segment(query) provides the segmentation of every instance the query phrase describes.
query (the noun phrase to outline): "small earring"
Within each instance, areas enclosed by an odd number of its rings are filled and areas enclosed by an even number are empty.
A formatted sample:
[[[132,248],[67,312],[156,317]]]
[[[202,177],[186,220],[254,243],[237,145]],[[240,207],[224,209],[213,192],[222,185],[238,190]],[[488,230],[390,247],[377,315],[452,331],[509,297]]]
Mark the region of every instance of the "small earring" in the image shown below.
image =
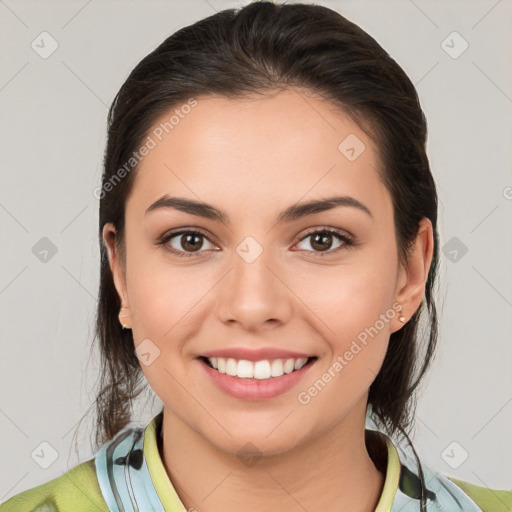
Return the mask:
[[[126,307],[121,307],[121,309],[119,313],[119,320],[121,324],[123,329],[129,329],[129,327],[125,326],[122,320],[120,319],[131,316],[129,314],[127,315],[123,315],[121,314],[123,309],[129,309]]]
[[[399,318],[399,321],[403,323],[405,323],[406,320],[404,316],[402,314]],[[401,314],[402,310],[402,305],[399,311],[400,311]]]

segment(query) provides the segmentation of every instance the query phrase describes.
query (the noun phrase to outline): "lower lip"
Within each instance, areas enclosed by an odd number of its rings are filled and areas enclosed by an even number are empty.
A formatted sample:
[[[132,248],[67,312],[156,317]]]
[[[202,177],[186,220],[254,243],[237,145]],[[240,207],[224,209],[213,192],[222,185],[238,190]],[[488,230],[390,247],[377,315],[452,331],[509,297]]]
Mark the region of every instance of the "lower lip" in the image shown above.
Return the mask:
[[[241,378],[221,373],[210,367],[204,360],[198,359],[201,365],[212,380],[219,388],[229,395],[236,398],[247,400],[266,400],[274,398],[284,393],[297,384],[314,363],[316,359],[311,360],[304,366],[300,369],[278,377],[272,377],[268,379],[255,379]]]

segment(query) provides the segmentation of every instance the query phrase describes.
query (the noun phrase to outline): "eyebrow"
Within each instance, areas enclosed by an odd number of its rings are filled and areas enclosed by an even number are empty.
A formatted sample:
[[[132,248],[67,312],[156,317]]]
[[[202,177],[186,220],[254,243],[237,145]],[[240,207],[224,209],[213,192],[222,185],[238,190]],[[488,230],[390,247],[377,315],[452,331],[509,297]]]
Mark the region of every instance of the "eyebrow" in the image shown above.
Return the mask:
[[[276,224],[281,224],[294,221],[307,216],[326,211],[342,206],[355,208],[364,212],[372,218],[373,216],[369,208],[354,198],[349,196],[334,196],[318,200],[313,200],[306,202],[293,205],[288,208],[279,214],[276,220]],[[225,223],[229,223],[229,217],[226,212],[206,203],[185,198],[171,197],[164,195],[147,208],[145,215],[158,209],[165,208],[172,208],[190,214]]]

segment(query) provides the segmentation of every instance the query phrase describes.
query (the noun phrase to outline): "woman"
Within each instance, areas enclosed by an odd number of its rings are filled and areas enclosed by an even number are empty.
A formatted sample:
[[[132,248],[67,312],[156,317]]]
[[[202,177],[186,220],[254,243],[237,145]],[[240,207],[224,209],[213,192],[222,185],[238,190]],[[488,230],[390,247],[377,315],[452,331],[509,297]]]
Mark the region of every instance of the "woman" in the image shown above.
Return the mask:
[[[437,193],[425,151],[426,123],[413,85],[395,61],[365,32],[329,8],[311,5],[255,2],[239,10],[225,10],[176,32],[137,65],[115,98],[110,113],[103,182],[97,193],[100,203],[101,278],[96,329],[102,354],[102,385],[97,398],[97,456],[44,485],[19,494],[1,506],[0,510],[230,511],[283,510],[376,512],[404,510],[512,511],[512,492],[488,489],[438,474],[420,462],[406,432],[414,419],[413,394],[432,361],[437,339],[437,314],[433,295],[438,262]],[[163,409],[144,430],[130,427],[132,402],[140,393],[146,381],[163,403]],[[420,337],[420,320],[428,326],[426,338]]]

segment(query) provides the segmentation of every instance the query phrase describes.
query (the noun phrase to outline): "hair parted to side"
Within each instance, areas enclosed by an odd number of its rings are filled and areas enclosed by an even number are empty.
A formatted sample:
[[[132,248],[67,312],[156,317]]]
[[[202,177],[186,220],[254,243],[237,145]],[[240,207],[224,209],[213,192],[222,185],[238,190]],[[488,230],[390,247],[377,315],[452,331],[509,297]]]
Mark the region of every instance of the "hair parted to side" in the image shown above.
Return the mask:
[[[139,62],[120,89],[111,105],[108,118],[108,138],[104,158],[103,185],[108,182],[140,146],[158,119],[172,109],[202,95],[215,94],[235,99],[293,88],[311,93],[333,104],[352,118],[376,143],[381,161],[380,176],[392,197],[396,238],[400,260],[405,263],[422,218],[429,218],[434,229],[434,252],[422,304],[406,325],[391,335],[385,360],[369,391],[373,419],[391,435],[410,428],[414,421],[417,387],[434,357],[438,331],[436,307],[433,296],[438,264],[437,193],[426,153],[427,125],[415,88],[403,70],[371,36],[335,11],[323,6],[308,4],[277,4],[267,1],[256,1],[241,8],[224,10],[177,31]],[[118,317],[121,304],[114,283],[102,234],[105,223],[112,222],[117,230],[116,242],[121,260],[125,262],[124,241],[125,206],[137,172],[137,166],[100,197],[99,228],[101,258],[99,296],[96,320],[96,334],[101,356],[101,374],[95,406],[97,419],[96,444],[102,445],[130,422],[133,401],[147,386],[135,353],[132,332],[121,328]],[[426,323],[425,333],[418,330],[420,320]]]

